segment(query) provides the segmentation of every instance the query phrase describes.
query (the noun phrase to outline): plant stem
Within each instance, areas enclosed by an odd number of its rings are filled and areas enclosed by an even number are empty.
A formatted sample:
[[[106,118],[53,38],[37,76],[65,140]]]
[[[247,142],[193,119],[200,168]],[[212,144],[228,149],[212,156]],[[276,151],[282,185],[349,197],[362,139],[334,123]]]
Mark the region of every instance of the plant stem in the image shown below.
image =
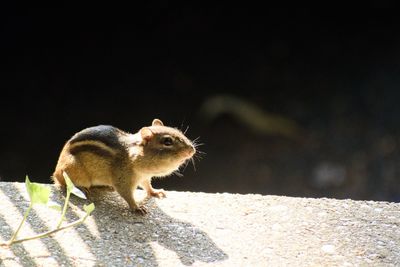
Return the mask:
[[[20,223],[20,224],[17,229],[14,233],[10,240],[8,242],[9,244],[13,243],[17,236],[19,232],[22,227],[22,226],[26,220],[30,211],[31,210],[33,205],[32,202],[31,202],[27,210],[26,211],[22,220]]]
[[[61,217],[56,228],[58,229],[60,228],[63,221],[65,217],[66,211],[68,206],[70,195],[70,191],[68,190],[67,189],[67,193],[63,209],[61,216]]]
[[[68,228],[73,227],[79,224],[84,222],[89,215],[90,214],[86,214],[84,217],[74,222],[68,224],[62,227],[58,227],[55,229],[39,234],[29,237],[21,239],[13,240],[13,241],[8,243],[8,245],[12,245],[13,244],[31,240],[45,237],[57,232]]]

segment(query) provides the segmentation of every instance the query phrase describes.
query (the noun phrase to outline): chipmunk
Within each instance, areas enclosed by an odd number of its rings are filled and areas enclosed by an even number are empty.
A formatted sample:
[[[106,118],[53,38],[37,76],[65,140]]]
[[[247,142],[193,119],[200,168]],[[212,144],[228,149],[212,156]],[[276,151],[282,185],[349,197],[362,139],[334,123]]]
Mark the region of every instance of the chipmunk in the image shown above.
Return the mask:
[[[152,196],[160,198],[167,196],[163,189],[156,190],[152,187],[151,182],[152,177],[164,177],[174,172],[196,153],[195,145],[182,132],[177,129],[165,126],[160,119],[154,119],[151,126],[141,128],[137,133],[133,134],[123,131],[113,126],[103,125],[87,128],[77,133],[69,139],[61,151],[55,171],[52,177],[56,185],[65,186],[63,172],[67,173],[74,184],[88,193],[90,188],[94,186],[111,186],[125,199],[131,209],[144,215],[147,211],[143,206],[139,206],[134,198],[134,192],[138,186],[144,189],[148,197]]]

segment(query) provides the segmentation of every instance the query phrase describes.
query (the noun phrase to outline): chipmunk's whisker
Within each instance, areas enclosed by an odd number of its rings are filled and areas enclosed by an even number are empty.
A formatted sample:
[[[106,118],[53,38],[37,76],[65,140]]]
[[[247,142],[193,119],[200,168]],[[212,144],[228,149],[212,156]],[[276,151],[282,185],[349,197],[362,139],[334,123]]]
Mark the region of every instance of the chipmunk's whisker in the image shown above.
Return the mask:
[[[183,174],[179,172],[179,170],[175,171],[172,173],[176,175],[179,177],[183,177]]]
[[[199,140],[200,136],[199,136],[192,141],[194,143],[195,143]]]
[[[197,149],[195,157],[196,156],[205,155],[208,153],[198,150]]]
[[[184,134],[186,134],[187,130],[188,132],[189,127],[188,125],[183,133]]]
[[[196,167],[195,162],[193,156],[190,160],[192,163],[194,170],[195,171],[196,171]]]

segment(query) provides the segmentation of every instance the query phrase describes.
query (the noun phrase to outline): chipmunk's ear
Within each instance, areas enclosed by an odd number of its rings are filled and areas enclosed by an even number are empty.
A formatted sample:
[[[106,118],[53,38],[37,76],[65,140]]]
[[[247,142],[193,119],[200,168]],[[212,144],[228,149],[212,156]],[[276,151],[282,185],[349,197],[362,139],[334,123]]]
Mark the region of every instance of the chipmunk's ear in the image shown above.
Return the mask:
[[[147,127],[143,127],[140,131],[140,134],[142,138],[143,142],[146,142],[150,140],[153,136],[153,132]]]
[[[164,126],[163,122],[162,121],[158,119],[154,119],[152,122],[152,126]]]

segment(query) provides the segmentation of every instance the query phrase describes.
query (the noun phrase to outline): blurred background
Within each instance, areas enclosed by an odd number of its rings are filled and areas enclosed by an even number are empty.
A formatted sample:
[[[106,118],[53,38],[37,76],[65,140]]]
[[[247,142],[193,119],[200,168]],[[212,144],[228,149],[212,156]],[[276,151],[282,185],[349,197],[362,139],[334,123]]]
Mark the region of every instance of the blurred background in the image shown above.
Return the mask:
[[[159,117],[167,125],[185,129],[189,126],[187,136],[192,139],[199,137],[205,155],[183,171],[184,177],[174,176],[155,182],[155,186],[171,190],[269,194],[310,197],[326,197],[400,201],[400,124],[400,90],[400,30],[395,10],[380,8],[337,12],[333,10],[232,8],[224,6],[202,9],[186,6],[174,7],[166,4],[98,11],[78,8],[27,9],[3,8],[1,12],[0,133],[0,181],[23,181],[27,173],[34,182],[49,182],[62,146],[76,131],[99,124],[110,124],[132,133]]]

